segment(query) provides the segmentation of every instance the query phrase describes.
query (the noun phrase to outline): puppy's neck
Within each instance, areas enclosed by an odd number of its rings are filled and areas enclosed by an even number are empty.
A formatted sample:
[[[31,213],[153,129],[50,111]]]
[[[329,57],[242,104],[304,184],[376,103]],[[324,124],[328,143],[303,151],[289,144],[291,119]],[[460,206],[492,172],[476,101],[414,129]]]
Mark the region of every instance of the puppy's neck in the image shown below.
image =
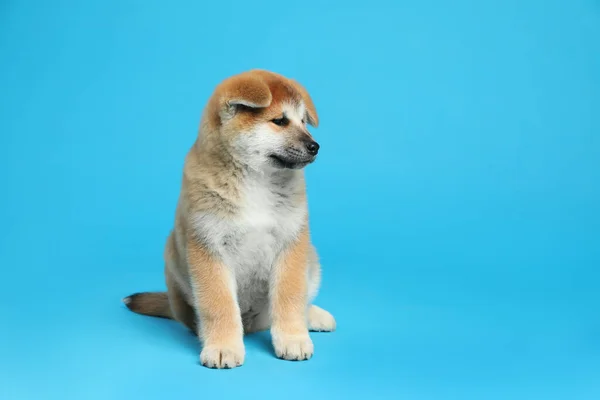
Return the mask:
[[[218,137],[199,137],[194,145],[194,149],[198,157],[199,162],[205,167],[216,172],[224,172],[229,170],[236,175],[241,175],[245,173],[248,167],[238,159],[230,150],[229,146]]]

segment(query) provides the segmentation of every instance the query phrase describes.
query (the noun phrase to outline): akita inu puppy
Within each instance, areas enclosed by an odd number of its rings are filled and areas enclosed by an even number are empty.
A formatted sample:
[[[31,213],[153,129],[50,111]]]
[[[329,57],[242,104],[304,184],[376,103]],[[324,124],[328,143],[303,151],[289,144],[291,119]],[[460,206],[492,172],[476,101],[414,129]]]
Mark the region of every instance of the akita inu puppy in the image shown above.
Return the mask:
[[[320,264],[310,238],[303,168],[315,160],[320,147],[307,129],[307,125],[318,126],[318,116],[312,100],[305,88],[295,81],[269,71],[253,70],[226,79],[216,88],[203,113],[197,139],[186,157],[181,190],[175,218],[175,225],[168,238],[164,255],[167,292],[150,292],[133,294],[123,300],[136,313],[176,319],[197,333],[203,344],[200,359],[203,365],[214,368],[230,368],[242,365],[245,355],[243,334],[270,328],[276,356],[289,360],[305,360],[313,356],[313,345],[308,331],[333,331],[336,324],[332,314],[312,304],[320,284]]]

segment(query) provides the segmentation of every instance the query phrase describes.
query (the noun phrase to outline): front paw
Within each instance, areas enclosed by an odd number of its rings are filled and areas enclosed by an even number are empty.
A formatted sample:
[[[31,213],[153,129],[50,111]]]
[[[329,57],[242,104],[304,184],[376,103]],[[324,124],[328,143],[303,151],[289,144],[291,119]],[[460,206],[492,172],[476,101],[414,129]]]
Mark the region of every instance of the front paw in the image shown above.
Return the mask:
[[[306,334],[300,334],[292,335],[284,334],[274,335],[274,339],[273,341],[275,352],[277,357],[287,360],[293,360],[297,361],[310,359],[314,352],[314,346],[307,332]]]
[[[245,350],[243,344],[229,345],[231,344],[221,345],[208,344],[203,347],[200,356],[201,365],[211,368],[223,369],[226,368],[234,368],[243,364],[245,355]]]

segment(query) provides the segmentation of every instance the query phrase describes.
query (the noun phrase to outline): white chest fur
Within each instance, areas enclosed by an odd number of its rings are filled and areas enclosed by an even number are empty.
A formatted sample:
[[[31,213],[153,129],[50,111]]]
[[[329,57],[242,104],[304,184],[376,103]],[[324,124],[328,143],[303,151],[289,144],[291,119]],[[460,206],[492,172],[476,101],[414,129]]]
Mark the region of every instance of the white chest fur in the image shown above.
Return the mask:
[[[239,211],[231,218],[224,219],[209,213],[197,214],[194,219],[195,230],[211,249],[232,272],[237,288],[238,301],[242,312],[248,311],[257,304],[267,302],[269,284],[273,266],[284,247],[298,235],[306,219],[306,205],[303,201],[299,204],[293,201],[293,192],[297,189],[294,181],[286,184],[274,184],[269,177],[247,181],[242,187]]]

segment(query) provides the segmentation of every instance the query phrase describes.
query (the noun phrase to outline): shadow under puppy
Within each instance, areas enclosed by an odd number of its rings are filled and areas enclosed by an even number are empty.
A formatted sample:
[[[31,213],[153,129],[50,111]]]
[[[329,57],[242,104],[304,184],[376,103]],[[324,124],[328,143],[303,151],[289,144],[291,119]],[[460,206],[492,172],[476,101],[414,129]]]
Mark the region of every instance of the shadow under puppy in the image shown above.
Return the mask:
[[[336,322],[330,313],[312,304],[320,284],[320,263],[310,239],[304,172],[302,168],[316,160],[319,147],[307,129],[307,124],[317,127],[318,119],[315,107],[305,88],[295,81],[269,71],[253,70],[226,79],[216,89],[204,111],[197,139],[186,157],[181,190],[175,217],[175,226],[168,237],[164,255],[167,292],[150,292],[133,294],[123,300],[132,311],[142,314],[176,319],[197,333],[203,344],[200,359],[203,365],[214,368],[232,368],[242,364],[245,356],[243,334],[270,328],[276,356],[289,360],[305,360],[313,356],[313,345],[308,331],[333,331]]]

